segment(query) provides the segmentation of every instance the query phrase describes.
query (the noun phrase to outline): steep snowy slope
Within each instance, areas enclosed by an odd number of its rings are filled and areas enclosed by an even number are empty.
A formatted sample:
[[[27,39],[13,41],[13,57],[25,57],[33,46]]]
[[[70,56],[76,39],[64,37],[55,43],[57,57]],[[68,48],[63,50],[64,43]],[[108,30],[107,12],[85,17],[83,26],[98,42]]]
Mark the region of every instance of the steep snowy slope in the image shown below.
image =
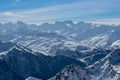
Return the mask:
[[[106,57],[98,61],[93,65],[88,67],[92,76],[92,79],[99,80],[119,80],[120,78],[120,69],[119,71],[120,65],[120,49],[117,49],[107,55]]]
[[[112,47],[116,48],[120,48],[120,40],[116,40],[118,41],[113,42],[111,46]]]
[[[28,78],[24,80],[42,80],[37,78],[32,77],[28,77]]]
[[[108,35],[104,34],[99,34],[101,35],[96,35],[96,36],[86,40],[80,41],[81,44],[95,48],[98,47],[105,47],[106,46],[108,42],[107,41],[109,37]]]

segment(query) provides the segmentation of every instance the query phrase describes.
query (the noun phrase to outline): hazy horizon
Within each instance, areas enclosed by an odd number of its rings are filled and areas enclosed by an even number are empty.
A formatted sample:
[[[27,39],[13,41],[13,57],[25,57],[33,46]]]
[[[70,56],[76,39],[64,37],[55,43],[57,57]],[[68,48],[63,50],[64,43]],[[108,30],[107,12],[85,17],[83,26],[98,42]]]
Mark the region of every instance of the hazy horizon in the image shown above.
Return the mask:
[[[10,24],[8,23],[17,24],[19,22],[26,23],[24,24],[30,25],[34,25],[41,26],[43,24],[47,24],[45,23],[50,24],[55,24],[57,22],[63,23],[67,21],[71,21],[75,24],[80,23],[78,22],[82,22],[86,24],[89,23],[87,24],[98,25],[108,25],[119,26],[120,24],[120,23],[114,24],[116,23],[112,23],[104,22],[105,23],[101,22],[97,22],[83,21],[74,21],[70,20],[67,20],[63,21],[59,21],[49,22],[45,22],[33,23],[35,22],[31,23],[26,22],[22,21],[10,22],[2,22],[4,23],[0,22],[0,24],[4,25],[5,24]]]

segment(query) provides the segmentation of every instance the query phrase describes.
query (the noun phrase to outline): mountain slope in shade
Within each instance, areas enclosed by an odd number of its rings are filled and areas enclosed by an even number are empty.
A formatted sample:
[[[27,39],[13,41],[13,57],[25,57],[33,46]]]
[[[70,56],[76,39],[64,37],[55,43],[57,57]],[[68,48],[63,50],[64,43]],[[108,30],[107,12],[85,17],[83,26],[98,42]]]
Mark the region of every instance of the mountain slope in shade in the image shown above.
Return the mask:
[[[1,56],[0,58],[0,80],[23,80],[23,78],[22,78],[10,69],[10,68],[5,61],[1,60]]]
[[[30,76],[40,78],[44,80],[45,80],[53,76],[58,72],[63,69],[66,65],[73,64],[73,63],[83,65],[81,66],[85,66],[85,64],[81,62],[74,59],[62,56],[56,56],[52,57],[43,55],[41,53],[37,53],[32,51],[31,50],[24,47],[20,45],[16,45],[9,50],[5,52],[0,53],[0,59],[6,63],[4,64],[7,64],[9,68],[7,69],[9,69],[17,75],[19,75],[20,78],[25,79]],[[2,65],[1,63],[0,65]],[[14,78],[13,80],[15,80]]]
[[[9,42],[5,43],[2,43],[0,40],[0,52],[3,52],[8,50],[16,44],[14,43]]]
[[[101,48],[96,48],[85,52],[82,52],[83,57],[80,58],[88,65],[88,66],[93,64],[97,61],[98,61],[103,58],[111,52],[113,51],[111,49]]]

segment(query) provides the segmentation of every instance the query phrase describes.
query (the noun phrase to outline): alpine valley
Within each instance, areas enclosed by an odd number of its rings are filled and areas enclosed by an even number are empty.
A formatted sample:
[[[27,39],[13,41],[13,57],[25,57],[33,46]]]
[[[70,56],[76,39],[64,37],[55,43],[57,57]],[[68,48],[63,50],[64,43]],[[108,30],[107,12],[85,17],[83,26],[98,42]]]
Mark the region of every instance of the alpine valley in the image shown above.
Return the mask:
[[[104,25],[81,22],[74,23],[73,21],[58,21],[54,23],[44,23],[40,25],[31,24],[27,24],[23,22],[19,21],[16,23],[10,23],[0,24],[0,80],[120,80],[120,25]]]

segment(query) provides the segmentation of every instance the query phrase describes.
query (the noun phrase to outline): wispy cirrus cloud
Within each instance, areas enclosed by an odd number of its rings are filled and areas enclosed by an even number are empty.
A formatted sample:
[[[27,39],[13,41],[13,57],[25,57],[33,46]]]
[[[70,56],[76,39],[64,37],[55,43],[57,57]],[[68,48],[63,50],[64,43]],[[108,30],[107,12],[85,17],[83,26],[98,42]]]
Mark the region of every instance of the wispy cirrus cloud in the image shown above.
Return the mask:
[[[11,12],[7,11],[9,12],[4,12],[0,13],[0,19],[1,17],[0,22],[4,23],[11,22],[15,22],[25,17],[23,15],[12,12]]]
[[[5,12],[1,14],[5,17],[24,17],[24,16],[16,13],[10,12]]]
[[[14,14],[10,12],[6,12],[1,15],[5,16],[14,16]]]

